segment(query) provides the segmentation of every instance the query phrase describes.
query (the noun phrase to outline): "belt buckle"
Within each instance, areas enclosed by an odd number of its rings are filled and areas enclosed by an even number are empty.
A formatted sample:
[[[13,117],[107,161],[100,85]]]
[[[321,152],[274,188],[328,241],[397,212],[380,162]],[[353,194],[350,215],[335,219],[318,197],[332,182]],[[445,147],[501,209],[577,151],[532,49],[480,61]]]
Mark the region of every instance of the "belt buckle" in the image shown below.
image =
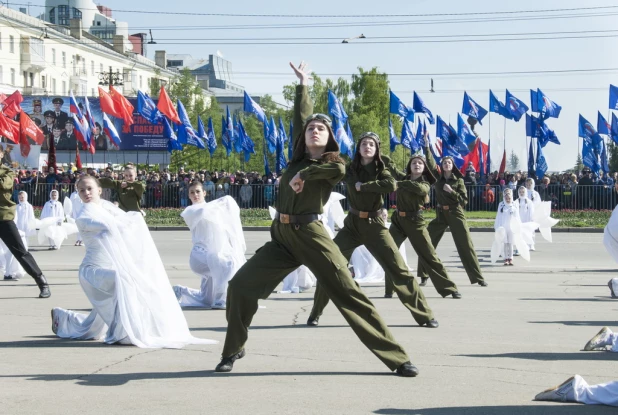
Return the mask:
[[[400,217],[406,217],[406,212],[400,211],[398,212]]]
[[[279,221],[283,224],[289,224],[290,222],[290,215],[286,214],[279,214]]]
[[[442,205],[442,209],[446,211],[450,210],[449,209],[449,206],[448,205],[444,205],[443,207]]]
[[[369,218],[369,212],[359,211],[359,217],[363,219],[365,219]]]

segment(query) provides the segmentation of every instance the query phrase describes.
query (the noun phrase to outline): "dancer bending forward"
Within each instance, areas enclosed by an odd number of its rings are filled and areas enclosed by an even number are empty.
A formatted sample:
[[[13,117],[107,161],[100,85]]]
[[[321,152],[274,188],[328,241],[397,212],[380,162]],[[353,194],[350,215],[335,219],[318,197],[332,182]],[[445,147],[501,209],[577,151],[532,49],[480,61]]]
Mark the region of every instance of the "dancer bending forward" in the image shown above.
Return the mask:
[[[271,227],[271,240],[258,250],[236,274],[229,284],[226,314],[228,325],[221,361],[216,368],[217,373],[232,371],[235,361],[245,356],[245,346],[251,321],[258,308],[258,300],[266,298],[288,274],[304,264],[315,276],[319,283],[363,343],[391,370],[396,370],[399,375],[412,377],[418,375],[418,370],[409,362],[409,358],[403,349],[395,340],[374,306],[353,280],[347,266],[347,262],[318,218],[333,188],[344,177],[345,167],[339,156],[339,149],[328,117],[322,114],[310,115],[313,107],[309,99],[307,84],[309,77],[302,62],[298,69],[293,67],[300,80],[296,90],[294,109],[294,152],[287,169],[282,175],[279,196],[276,203],[277,213]]]
[[[228,282],[246,261],[244,256],[246,249],[240,218],[240,209],[232,197],[228,196],[206,203],[203,187],[201,181],[194,181],[189,188],[189,194],[192,204],[183,211],[181,215],[191,230],[192,240],[194,245],[190,255],[190,266],[193,272],[201,277],[201,286],[199,290],[177,285],[173,287],[175,293],[181,306],[225,309]]]
[[[92,304],[93,310],[88,315],[58,308],[52,309],[52,330],[60,337],[86,340],[101,339],[106,343],[132,344],[139,347],[152,348],[159,347],[178,348],[195,343],[217,343],[213,341],[194,338],[190,333],[184,316],[172,289],[155,245],[141,214],[134,212],[124,212],[112,204],[99,198],[102,190],[96,178],[85,176],[78,182],[78,192],[84,204],[76,221],[86,247],[86,254],[79,269],[79,280],[85,293]]]

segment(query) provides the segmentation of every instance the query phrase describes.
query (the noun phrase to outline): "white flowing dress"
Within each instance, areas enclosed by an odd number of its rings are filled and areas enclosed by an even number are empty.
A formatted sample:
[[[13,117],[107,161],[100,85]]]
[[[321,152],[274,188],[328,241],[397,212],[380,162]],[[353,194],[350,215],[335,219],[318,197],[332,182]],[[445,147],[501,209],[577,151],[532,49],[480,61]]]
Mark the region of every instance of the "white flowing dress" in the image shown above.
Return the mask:
[[[522,223],[520,216],[518,203],[512,202],[508,204],[503,201],[499,204],[494,225],[495,235],[491,250],[491,261],[496,263],[501,255],[503,259],[512,259],[513,254],[512,251],[515,246],[520,254],[526,261],[530,261],[529,245],[533,243],[533,235],[536,228],[538,228],[538,223],[532,222]]]
[[[67,232],[62,227],[65,217],[65,212],[62,204],[56,200],[49,200],[45,204],[41,213],[39,225],[39,243],[43,244],[47,238],[50,247],[60,248],[63,240],[67,238]]]
[[[99,203],[85,203],[76,221],[86,247],[86,253],[79,270],[79,281],[93,308],[89,315],[57,308],[53,310],[55,327],[59,337],[78,339],[101,339],[106,343],[132,344],[144,348],[180,348],[188,344],[215,344],[213,340],[197,339],[190,334],[186,320],[176,299],[160,257],[142,215],[136,212],[124,212],[109,202],[103,200]]]
[[[228,282],[246,261],[245,257],[246,247],[240,217],[240,210],[234,199],[228,195],[207,203],[205,202],[187,207],[181,214],[190,229],[192,236],[193,248],[190,254],[189,263],[191,270],[201,278],[201,285],[199,290],[179,285],[173,287],[174,291],[179,302],[182,307],[198,307],[222,309],[226,308],[226,302]]]

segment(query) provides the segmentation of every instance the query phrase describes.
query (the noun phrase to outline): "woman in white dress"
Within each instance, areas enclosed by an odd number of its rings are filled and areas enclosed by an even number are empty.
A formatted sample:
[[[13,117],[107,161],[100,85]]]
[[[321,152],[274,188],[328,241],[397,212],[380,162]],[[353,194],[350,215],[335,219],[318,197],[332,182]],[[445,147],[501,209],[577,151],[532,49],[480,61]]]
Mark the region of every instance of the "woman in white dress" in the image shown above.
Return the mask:
[[[43,234],[45,237],[46,235],[49,242],[49,250],[57,250],[60,248],[60,244],[57,238],[51,237],[48,235],[49,229],[54,224],[59,224],[64,221],[65,213],[62,204],[58,201],[59,195],[58,190],[52,190],[50,193],[50,199],[44,206],[40,218],[43,224],[40,228],[39,233],[39,241],[44,240]],[[57,218],[57,221],[52,220],[51,218]],[[44,219],[48,219],[47,221],[43,221]]]
[[[528,196],[527,190],[524,186],[520,186],[518,190],[518,206],[520,218],[522,223],[534,222],[534,218],[535,208],[534,204]],[[534,235],[533,238],[533,243],[529,245],[530,250],[534,252]],[[518,256],[518,253],[514,254]]]
[[[78,183],[78,192],[84,204],[76,221],[86,247],[86,253],[79,270],[79,281],[93,308],[89,315],[59,308],[52,309],[52,331],[60,337],[85,340],[101,339],[106,343],[130,344],[146,348],[178,348],[195,343],[217,343],[213,341],[194,338],[190,333],[184,316],[172,289],[157,250],[142,215],[138,212],[124,212],[112,204],[101,199],[102,188],[94,177],[86,176]]]
[[[32,236],[36,234],[35,218],[34,211],[32,205],[28,201],[28,195],[25,191],[20,191],[18,195],[18,199],[19,203],[16,207],[16,225],[19,231],[23,232],[27,237]]]
[[[497,214],[495,220],[494,228],[497,234],[501,238],[502,246],[500,250],[504,259],[504,266],[513,265],[513,246],[515,242],[513,223],[514,222],[520,221],[519,215],[518,204],[513,203],[512,191],[509,187],[503,191],[503,199],[498,206]]]
[[[190,255],[189,262],[191,270],[201,278],[201,285],[199,290],[179,285],[172,287],[181,307],[200,307],[218,309],[225,309],[228,282],[246,261],[245,256],[246,247],[241,224],[239,207],[233,198],[229,196],[224,196],[213,201],[206,203],[203,185],[200,181],[194,181],[188,188],[189,195],[192,205],[186,208],[181,215],[189,227],[192,235],[193,248]]]

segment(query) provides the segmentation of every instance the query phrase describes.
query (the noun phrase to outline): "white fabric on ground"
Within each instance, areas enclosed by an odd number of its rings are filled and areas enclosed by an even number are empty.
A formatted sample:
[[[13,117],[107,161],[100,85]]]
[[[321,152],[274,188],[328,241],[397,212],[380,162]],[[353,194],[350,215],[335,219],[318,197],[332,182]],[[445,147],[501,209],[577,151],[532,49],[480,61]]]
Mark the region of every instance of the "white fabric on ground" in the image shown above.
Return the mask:
[[[604,234],[603,241],[605,247],[607,251],[617,263],[618,261],[618,205],[613,211],[611,216],[604,230]]]
[[[596,385],[589,385],[580,375],[575,375],[574,380],[574,389],[575,401],[580,403],[587,404],[599,405],[618,406],[618,381],[614,381]]]
[[[141,214],[134,212],[124,212],[109,202],[103,201],[85,204],[78,216],[77,223],[86,247],[86,253],[79,270],[80,283],[93,308],[89,315],[61,309],[54,309],[58,322],[58,336],[79,339],[103,339],[107,343],[123,342],[146,348],[155,348],[159,347],[178,348],[194,343],[213,344],[213,340],[197,339],[190,334],[186,320],[175,296],[155,245]]]

